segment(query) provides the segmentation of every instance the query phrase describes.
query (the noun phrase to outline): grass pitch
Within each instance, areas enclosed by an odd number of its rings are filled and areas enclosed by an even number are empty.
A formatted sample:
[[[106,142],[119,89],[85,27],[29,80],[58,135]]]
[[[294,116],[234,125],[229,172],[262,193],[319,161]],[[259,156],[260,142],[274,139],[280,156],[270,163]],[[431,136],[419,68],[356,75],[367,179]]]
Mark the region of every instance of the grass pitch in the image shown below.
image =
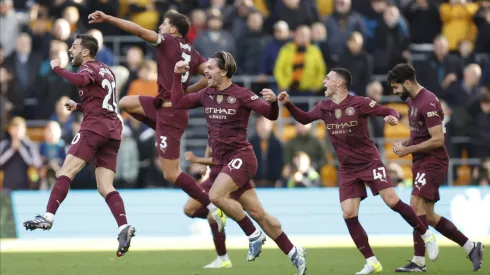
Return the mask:
[[[126,256],[119,258],[115,257],[115,252],[72,252],[0,253],[0,275],[35,275],[39,274],[60,275],[113,275],[130,275],[226,275],[295,275],[295,270],[288,258],[277,249],[265,249],[259,258],[254,262],[245,262],[246,250],[230,250],[229,254],[234,267],[230,269],[210,270],[201,269],[216,257],[213,250],[187,251],[130,251]],[[362,268],[365,262],[360,253],[354,248],[323,248],[323,249],[307,249],[308,274],[313,275],[334,274],[354,274]],[[471,263],[466,257],[464,250],[459,247],[441,247],[439,258],[434,264],[428,260],[428,273],[433,274],[451,274],[460,275],[473,274]],[[413,249],[408,247],[398,247],[382,248],[377,247],[373,248],[384,269],[383,274],[399,274],[392,271],[397,267],[406,264],[408,259],[412,257]],[[490,257],[487,253],[484,257],[484,265],[479,274],[490,274]]]

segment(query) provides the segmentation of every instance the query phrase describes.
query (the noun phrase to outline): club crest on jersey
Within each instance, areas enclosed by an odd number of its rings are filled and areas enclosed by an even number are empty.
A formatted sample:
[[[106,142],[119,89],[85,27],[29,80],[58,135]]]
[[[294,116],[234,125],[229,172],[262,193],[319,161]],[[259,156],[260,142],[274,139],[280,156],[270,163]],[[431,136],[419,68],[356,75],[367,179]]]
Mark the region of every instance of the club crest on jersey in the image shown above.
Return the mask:
[[[230,104],[232,104],[236,102],[236,97],[232,96],[228,96],[227,98],[227,102]]]
[[[223,100],[223,95],[217,95],[217,103],[220,104]]]
[[[356,110],[352,107],[348,107],[346,110],[346,114],[350,116],[354,115],[355,111]]]
[[[335,111],[335,115],[337,119],[340,119],[342,115],[341,109],[336,109]]]

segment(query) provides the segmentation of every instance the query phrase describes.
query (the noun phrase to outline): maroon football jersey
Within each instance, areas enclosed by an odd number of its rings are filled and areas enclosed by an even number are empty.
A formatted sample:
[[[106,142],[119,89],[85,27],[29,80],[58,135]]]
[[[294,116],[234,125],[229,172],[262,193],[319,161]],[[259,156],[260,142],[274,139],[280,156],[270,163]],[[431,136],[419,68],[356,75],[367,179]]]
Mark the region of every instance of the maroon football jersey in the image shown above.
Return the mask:
[[[269,104],[260,98],[248,89],[233,84],[225,90],[219,91],[213,88],[206,88],[196,93],[186,95],[179,103],[179,108],[184,108],[189,109],[193,108],[204,107],[213,160],[218,165],[226,164],[239,151],[253,148],[248,140],[247,130],[250,114],[252,110],[260,114],[269,119],[277,119],[279,110],[277,102]],[[180,75],[176,75],[174,82],[180,80]]]
[[[172,86],[173,77],[175,64],[179,61],[183,60],[189,63],[190,69],[187,73],[182,76],[182,82],[184,91],[188,86],[191,76],[197,74],[198,72],[199,65],[207,61],[181,37],[175,37],[171,35],[161,35],[161,42],[156,46],[157,52],[158,80],[157,80],[159,92],[157,97],[163,100],[170,100],[170,93]]]
[[[394,110],[384,107],[373,100],[366,97],[354,96],[348,95],[339,105],[330,100],[324,100],[320,102],[310,111],[306,113],[300,110],[292,104],[286,104],[286,107],[290,110],[293,117],[301,123],[306,124],[316,120],[323,120],[326,125],[327,132],[338,158],[341,169],[347,169],[357,171],[364,169],[366,165],[376,161],[380,161],[380,155],[374,143],[369,136],[368,125],[368,116],[385,116],[392,115],[399,118],[399,114]]]
[[[110,70],[108,66],[101,62],[97,61],[89,61],[80,67],[78,73],[86,75],[90,78],[91,83],[79,88],[79,93],[83,110],[84,116],[81,126],[81,130],[89,130],[108,138],[117,140],[121,140],[122,124],[117,115],[117,107],[118,105],[115,78],[114,73]]]
[[[443,129],[445,133],[445,129],[443,123],[444,116],[441,105],[437,97],[431,92],[424,88],[423,88],[414,99],[408,98],[410,133],[409,145],[414,145],[419,144],[431,138],[431,136],[428,129],[438,125],[443,125]],[[449,161],[448,155],[445,146],[443,146],[426,153],[416,153],[412,154],[413,162],[414,165],[419,165],[422,163],[428,162],[447,166]]]

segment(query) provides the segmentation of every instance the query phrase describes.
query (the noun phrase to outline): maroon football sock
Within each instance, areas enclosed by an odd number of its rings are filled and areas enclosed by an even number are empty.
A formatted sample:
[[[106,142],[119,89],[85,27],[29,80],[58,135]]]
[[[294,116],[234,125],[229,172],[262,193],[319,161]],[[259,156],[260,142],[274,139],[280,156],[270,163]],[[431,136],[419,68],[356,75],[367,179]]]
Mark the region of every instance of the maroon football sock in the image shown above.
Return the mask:
[[[238,224],[246,235],[249,236],[253,234],[256,230],[256,228],[248,216],[246,215],[243,219],[237,222]]]
[[[278,246],[282,251],[284,254],[288,255],[288,253],[292,250],[294,246],[289,239],[287,235],[283,232],[274,240]]]
[[[413,233],[414,249],[414,255],[417,256],[425,257],[425,244],[421,236],[421,233],[418,231],[414,229]],[[422,215],[417,217],[419,217],[419,218],[426,227],[428,226],[428,223],[426,215]]]
[[[206,219],[208,215],[209,211],[206,206],[203,206],[197,210],[191,217],[192,218],[197,218]]]
[[[128,112],[129,116],[130,115],[137,120],[143,123],[154,130],[156,130],[156,123],[147,117],[143,115],[135,113],[130,113]]]
[[[50,213],[55,214],[60,205],[66,197],[69,191],[71,183],[71,179],[69,177],[65,176],[61,176],[57,178],[56,182],[51,191],[46,210],[46,212]]]
[[[120,226],[127,224],[127,221],[125,209],[123,201],[120,195],[117,191],[111,191],[105,198],[106,202],[108,205],[119,227]]]
[[[443,217],[442,216],[440,220],[435,227],[435,229],[447,238],[455,242],[463,248],[464,244],[468,241],[468,239],[464,234],[460,232],[452,222]]]
[[[194,178],[183,172],[181,172],[179,176],[177,178],[175,182],[175,185],[182,189],[185,192],[191,197],[196,200],[200,202],[203,206],[208,206],[210,203],[209,197],[206,191],[199,186],[196,182]]]
[[[427,229],[428,229],[426,225],[422,222],[410,206],[404,203],[403,201],[399,200],[397,204],[392,208],[392,210],[399,213],[413,228],[421,234],[422,234],[426,233]]]
[[[224,232],[219,232],[217,223],[210,223],[210,226],[212,233],[216,251],[218,256],[223,256],[227,254],[226,245],[226,236],[224,230],[222,231]]]
[[[356,217],[345,219],[346,224],[348,228],[350,235],[357,247],[366,259],[367,259],[374,256],[374,254],[370,246],[367,235],[361,224],[359,223],[357,215]]]

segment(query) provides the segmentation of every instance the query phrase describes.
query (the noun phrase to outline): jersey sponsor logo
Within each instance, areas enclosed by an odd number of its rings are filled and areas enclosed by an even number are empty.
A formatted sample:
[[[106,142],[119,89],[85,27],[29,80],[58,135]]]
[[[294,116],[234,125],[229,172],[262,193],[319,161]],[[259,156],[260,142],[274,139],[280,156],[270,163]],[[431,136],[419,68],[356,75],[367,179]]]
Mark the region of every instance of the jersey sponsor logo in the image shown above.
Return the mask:
[[[334,130],[330,133],[335,135],[340,134],[344,134],[352,132],[352,130],[351,128],[355,127],[358,125],[358,121],[349,121],[349,122],[329,124],[326,124],[327,130]]]
[[[253,95],[251,98],[252,101],[257,99],[260,98],[256,95]]]
[[[355,111],[356,110],[352,107],[348,107],[346,110],[346,114],[351,116],[354,115]]]
[[[228,96],[227,98],[227,102],[231,104],[235,103],[236,101],[236,97],[232,96]]]
[[[371,101],[369,104],[369,105],[372,109],[375,105],[376,107],[376,101],[372,100]]]
[[[336,109],[335,111],[335,115],[337,119],[340,119],[342,115],[342,113],[340,109]]]
[[[431,111],[427,112],[427,117],[435,117],[435,116],[439,117],[439,115],[437,111]]]
[[[226,120],[228,115],[234,115],[236,114],[236,110],[235,109],[217,108],[212,107],[208,107],[206,108],[205,109],[205,113],[208,114],[208,118],[213,119]]]
[[[223,100],[223,95],[217,95],[217,103],[220,104]]]

